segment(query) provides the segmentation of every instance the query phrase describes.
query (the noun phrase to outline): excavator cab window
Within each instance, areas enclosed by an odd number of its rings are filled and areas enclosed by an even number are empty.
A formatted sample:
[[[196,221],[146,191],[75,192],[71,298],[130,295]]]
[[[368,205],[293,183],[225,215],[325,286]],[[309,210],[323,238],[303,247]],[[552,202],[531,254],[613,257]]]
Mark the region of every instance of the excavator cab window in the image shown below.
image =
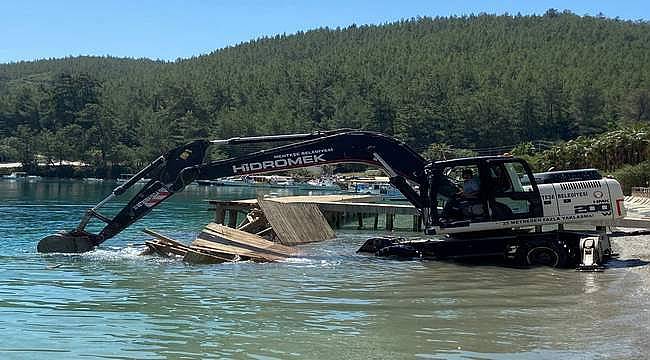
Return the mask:
[[[440,217],[439,220],[446,227],[463,226],[471,222],[476,222],[485,221],[488,215],[487,204],[481,190],[481,172],[477,164],[461,164],[454,166],[448,166],[443,168],[437,184],[436,199],[436,203]]]
[[[534,217],[541,216],[541,208],[540,197],[530,171],[528,167],[523,162],[516,159],[498,159],[488,161],[487,166],[490,182],[488,200],[492,215],[492,220],[503,220]]]
[[[528,166],[523,160],[510,157],[487,157],[462,159],[438,162],[432,165],[430,182],[431,216],[430,223],[444,228],[468,226],[472,223],[495,221],[541,216],[541,202],[538,190]]]

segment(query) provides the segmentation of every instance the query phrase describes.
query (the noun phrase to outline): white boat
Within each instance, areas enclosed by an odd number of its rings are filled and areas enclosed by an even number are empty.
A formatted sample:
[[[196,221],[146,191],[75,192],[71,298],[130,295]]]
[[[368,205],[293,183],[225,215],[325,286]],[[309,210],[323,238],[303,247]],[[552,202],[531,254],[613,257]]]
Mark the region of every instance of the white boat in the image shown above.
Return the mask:
[[[375,195],[379,196],[384,200],[390,200],[399,201],[406,200],[406,197],[396,188],[391,184],[388,177],[375,177],[371,178],[362,178],[353,180],[348,183],[348,192],[363,194]]]
[[[250,187],[273,188],[295,188],[297,186],[293,178],[285,176],[273,175],[269,176],[261,175],[246,175],[248,176],[230,177],[217,180],[218,183],[214,184],[215,185],[227,186]]]
[[[28,176],[26,172],[13,172],[9,175],[5,175],[4,174],[3,179],[15,180],[22,179],[27,179]]]
[[[213,185],[230,186],[254,186],[255,182],[250,176],[242,176],[238,177],[229,177],[217,180],[219,183]]]
[[[118,178],[115,180],[119,183],[125,183],[135,175],[133,174],[120,174]],[[138,184],[142,184],[146,183],[150,181],[150,179],[146,178],[141,178],[143,179],[139,179],[136,183]]]
[[[3,179],[17,181],[38,182],[36,181],[42,180],[40,176],[33,175],[29,175],[28,176],[26,172],[13,172],[9,175],[6,175],[2,176]]]
[[[406,197],[396,188],[392,184],[388,183],[389,184],[381,184],[379,187],[379,194],[384,200],[399,201],[407,201]]]
[[[222,181],[220,180],[196,180],[194,183],[201,186],[217,186],[222,185]]]
[[[291,177],[285,176],[272,175],[268,180],[268,184],[272,187],[276,187],[287,188],[295,187],[299,184]]]
[[[340,186],[335,183],[332,179],[322,178],[310,180],[305,183],[300,184],[300,189],[305,190],[322,190],[337,191],[341,190]]]
[[[9,175],[5,175],[4,174],[3,179],[14,180],[24,180],[29,182],[33,182],[38,181],[42,178],[40,176],[32,175],[27,175],[27,173],[23,172],[14,172]]]

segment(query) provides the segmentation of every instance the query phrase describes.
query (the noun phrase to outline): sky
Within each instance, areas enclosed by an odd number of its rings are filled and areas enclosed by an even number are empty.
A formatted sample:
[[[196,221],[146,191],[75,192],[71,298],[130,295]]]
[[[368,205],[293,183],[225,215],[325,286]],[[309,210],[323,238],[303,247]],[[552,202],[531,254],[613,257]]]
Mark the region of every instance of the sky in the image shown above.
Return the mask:
[[[315,0],[117,0],[0,0],[0,63],[83,55],[127,57],[172,60],[205,54],[218,49],[261,37],[323,27],[344,27],[354,24],[379,24],[419,16],[443,16],[485,13],[542,14],[549,8],[567,9],[579,15],[596,15],[601,13],[608,17],[619,17],[626,20],[650,20],[650,6],[646,0],[601,1],[597,0],[564,1],[542,0],[511,0],[505,1],[483,0],[428,0],[329,0],[325,1]]]

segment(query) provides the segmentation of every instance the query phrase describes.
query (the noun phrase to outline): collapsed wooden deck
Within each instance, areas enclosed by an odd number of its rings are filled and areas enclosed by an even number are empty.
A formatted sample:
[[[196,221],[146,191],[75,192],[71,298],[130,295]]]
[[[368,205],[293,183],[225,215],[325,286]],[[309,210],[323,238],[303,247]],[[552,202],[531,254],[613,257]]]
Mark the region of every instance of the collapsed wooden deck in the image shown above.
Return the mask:
[[[230,227],[217,223],[209,223],[188,246],[176,240],[151,230],[145,229],[146,233],[154,237],[154,240],[144,242],[150,252],[164,256],[177,256],[182,257],[184,261],[192,263],[210,263],[233,262],[243,260],[259,262],[279,261],[299,254],[298,250],[290,246],[304,243],[324,240],[334,238],[336,234],[316,205],[309,203],[285,203],[271,199],[259,199],[254,203],[258,206],[247,211],[243,219],[234,227]]]
[[[165,257],[176,256],[182,257],[184,261],[191,263],[217,263],[242,261],[266,262],[283,260],[300,254],[297,249],[272,242],[259,236],[210,222],[190,245],[186,245],[181,242],[146,228],[144,232],[154,237],[154,240],[145,241],[149,254],[157,254]]]
[[[377,230],[380,226],[380,216],[383,217],[383,226],[387,231],[397,230],[397,217],[407,217],[399,223],[411,223],[410,227],[398,228],[402,231],[422,231],[422,218],[414,206],[407,204],[392,204],[378,203],[378,197],[366,195],[324,195],[322,196],[293,196],[263,199],[288,206],[296,206],[300,204],[312,204],[318,208],[332,228],[338,229],[351,224],[358,229],[368,229]],[[260,208],[260,199],[249,199],[232,201],[222,200],[209,200],[211,210],[215,211],[215,222],[235,228],[248,213]],[[310,221],[309,217],[299,216],[305,218],[305,224]]]

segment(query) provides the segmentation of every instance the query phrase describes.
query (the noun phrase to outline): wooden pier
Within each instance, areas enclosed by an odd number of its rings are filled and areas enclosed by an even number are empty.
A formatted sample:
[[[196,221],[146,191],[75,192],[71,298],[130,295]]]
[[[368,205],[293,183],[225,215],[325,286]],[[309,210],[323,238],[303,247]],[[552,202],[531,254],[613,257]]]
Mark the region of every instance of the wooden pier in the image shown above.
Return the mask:
[[[332,228],[338,229],[351,225],[358,229],[370,229],[375,230],[379,229],[381,224],[385,230],[416,231],[422,231],[422,220],[420,214],[414,206],[406,204],[392,204],[378,203],[378,198],[374,196],[358,195],[326,195],[322,196],[296,196],[268,198],[274,202],[288,204],[315,204]],[[211,210],[215,211],[215,222],[234,228],[240,227],[241,221],[245,221],[247,214],[256,209],[261,209],[258,199],[232,201],[218,200],[208,200],[212,207]],[[398,224],[408,223],[409,227],[396,228]],[[407,219],[398,222],[398,217]]]

